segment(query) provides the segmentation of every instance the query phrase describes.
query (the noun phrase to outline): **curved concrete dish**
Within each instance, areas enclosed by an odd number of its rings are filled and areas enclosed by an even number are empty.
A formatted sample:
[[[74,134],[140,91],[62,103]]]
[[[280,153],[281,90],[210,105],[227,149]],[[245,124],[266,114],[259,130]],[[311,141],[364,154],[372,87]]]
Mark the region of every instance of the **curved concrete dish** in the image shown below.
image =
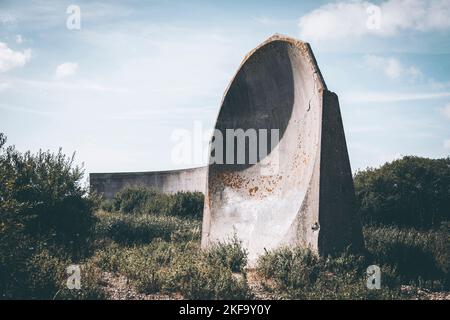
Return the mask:
[[[279,143],[268,146],[269,155],[259,157],[255,164],[248,163],[248,156],[245,164],[223,164],[213,163],[208,166],[202,234],[202,247],[217,241],[225,241],[235,234],[242,240],[249,253],[249,263],[254,264],[258,256],[268,250],[284,245],[300,245],[321,254],[335,253],[349,246],[360,249],[363,245],[361,227],[355,213],[353,183],[337,96],[328,91],[309,45],[291,38],[275,35],[267,40],[247,55],[225,93],[215,127],[226,137],[225,129],[279,129]],[[232,150],[224,148],[224,154]]]

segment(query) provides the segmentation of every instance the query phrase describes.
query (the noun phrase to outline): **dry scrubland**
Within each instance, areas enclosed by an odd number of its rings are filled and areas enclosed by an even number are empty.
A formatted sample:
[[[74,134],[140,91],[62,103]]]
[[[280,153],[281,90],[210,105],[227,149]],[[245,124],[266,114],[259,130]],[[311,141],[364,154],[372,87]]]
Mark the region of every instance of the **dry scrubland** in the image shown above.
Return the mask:
[[[169,195],[146,189],[127,189],[116,195],[113,200],[104,201],[81,186],[82,170],[73,165],[73,159],[60,153],[23,154],[6,145],[6,138],[0,134],[0,293],[2,299],[21,298],[48,299],[109,299],[113,298],[146,299],[252,299],[265,298],[288,299],[416,299],[449,298],[450,236],[449,214],[450,210],[450,159],[433,160],[411,157],[407,157],[377,169],[369,169],[358,173],[355,178],[359,209],[363,219],[367,252],[356,256],[346,252],[337,257],[318,257],[305,250],[283,248],[267,253],[260,258],[256,269],[248,270],[244,268],[247,256],[237,239],[232,238],[207,250],[200,250],[201,222],[203,195],[196,193],[181,193]],[[80,264],[82,269],[82,290],[68,290],[65,285],[66,279],[65,268],[71,264]],[[382,271],[382,290],[368,290],[365,285],[367,265],[378,264]]]

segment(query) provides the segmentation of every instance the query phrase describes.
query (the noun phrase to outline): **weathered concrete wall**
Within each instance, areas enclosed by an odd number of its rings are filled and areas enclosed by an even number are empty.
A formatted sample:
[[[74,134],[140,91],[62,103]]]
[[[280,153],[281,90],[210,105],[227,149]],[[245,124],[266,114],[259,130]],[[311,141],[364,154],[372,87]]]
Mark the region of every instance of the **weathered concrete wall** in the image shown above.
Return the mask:
[[[351,245],[358,248],[363,245],[361,227],[356,216],[353,184],[337,96],[328,91],[309,45],[297,40],[277,35],[270,38],[247,55],[225,93],[215,127],[225,135],[224,129],[279,129],[280,143],[270,148],[270,153],[255,164],[211,164],[208,168],[202,235],[202,246],[206,247],[216,241],[225,240],[236,233],[249,252],[249,262],[253,265],[259,255],[268,250],[284,245],[298,245],[309,248],[316,252],[326,254],[341,250]],[[272,173],[267,174],[267,167],[272,168]]]
[[[205,192],[206,182],[206,167],[199,167],[199,168],[165,171],[143,172],[106,173],[92,173],[89,175],[91,191],[92,190],[104,195],[105,198],[109,199],[113,197],[115,193],[128,186],[142,186],[154,188],[162,191],[171,193],[181,191],[194,191]]]

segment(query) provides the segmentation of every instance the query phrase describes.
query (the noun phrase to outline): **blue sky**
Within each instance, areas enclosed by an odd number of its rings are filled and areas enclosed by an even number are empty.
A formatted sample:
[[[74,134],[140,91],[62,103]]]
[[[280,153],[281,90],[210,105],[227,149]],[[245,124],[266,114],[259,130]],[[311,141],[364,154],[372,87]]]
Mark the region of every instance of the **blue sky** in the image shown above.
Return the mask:
[[[450,156],[450,1],[400,0],[372,1],[184,1],[157,0],[151,1],[2,1],[0,5],[0,131],[8,134],[9,142],[21,150],[49,149],[55,151],[61,146],[66,153],[76,152],[78,162],[84,161],[87,172],[146,171],[198,166],[200,162],[176,163],[170,157],[175,143],[171,138],[173,131],[182,128],[192,131],[199,123],[204,130],[213,127],[223,93],[245,54],[273,33],[281,33],[310,42],[328,87],[339,95],[353,172],[368,166],[376,166],[404,155],[417,155],[436,158]],[[81,30],[69,30],[66,26],[68,5],[78,5],[81,11]],[[366,22],[370,15],[366,10],[372,5],[380,9],[379,23],[376,28],[368,28]]]

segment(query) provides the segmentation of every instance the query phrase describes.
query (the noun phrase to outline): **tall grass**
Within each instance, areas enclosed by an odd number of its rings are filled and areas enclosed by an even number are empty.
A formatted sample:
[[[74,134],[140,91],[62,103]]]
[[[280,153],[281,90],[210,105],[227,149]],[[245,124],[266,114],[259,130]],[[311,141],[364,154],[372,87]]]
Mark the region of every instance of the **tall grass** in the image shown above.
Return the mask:
[[[447,224],[443,224],[439,230],[420,231],[413,229],[404,229],[393,227],[368,227],[364,228],[364,234],[367,248],[372,259],[375,263],[388,265],[395,269],[400,281],[437,290],[449,290],[450,252],[450,230]]]
[[[215,246],[208,250],[200,250],[198,238],[194,235],[191,239],[185,238],[179,241],[167,241],[160,238],[154,239],[149,243],[125,247],[115,242],[110,243],[96,253],[93,261],[100,269],[118,273],[127,277],[132,285],[141,293],[181,293],[185,298],[194,299],[244,299],[252,297],[246,281],[243,267],[246,260],[246,253],[235,244],[222,243]],[[242,277],[236,277],[233,273],[233,267],[240,270]],[[237,263],[232,266],[223,261],[233,261]]]
[[[175,240],[179,241],[192,240],[192,239],[199,240],[201,235],[200,230],[200,222],[194,219],[180,218],[171,216],[143,214],[135,215],[126,215],[119,212],[107,212],[101,211],[96,214],[99,220],[95,228],[95,234],[97,239],[101,239],[108,238],[122,244],[132,245],[133,244],[148,243],[155,239],[162,239],[166,241]]]
[[[360,256],[345,254],[339,257],[320,257],[307,250],[299,248],[283,248],[269,252],[261,257],[258,262],[258,271],[268,282],[272,281],[276,284],[271,288],[286,298],[311,299],[394,299],[409,298],[408,294],[401,291],[401,284],[411,284],[417,287],[439,290],[449,290],[450,243],[448,226],[444,225],[439,231],[419,231],[412,229],[401,229],[393,227],[368,227],[364,229],[367,250],[366,254]],[[367,290],[366,285],[366,270],[368,266],[375,264],[381,268],[382,278],[382,290]]]
[[[395,282],[390,275],[391,270],[383,269],[388,272],[384,273],[383,290],[369,290],[366,286],[366,273],[367,262],[364,257],[345,254],[338,258],[320,257],[308,250],[300,248],[280,248],[280,249],[269,252],[259,258],[257,271],[266,279],[266,283],[275,283],[271,286],[265,285],[282,297],[290,299],[393,299],[401,298],[401,291],[394,286]]]

